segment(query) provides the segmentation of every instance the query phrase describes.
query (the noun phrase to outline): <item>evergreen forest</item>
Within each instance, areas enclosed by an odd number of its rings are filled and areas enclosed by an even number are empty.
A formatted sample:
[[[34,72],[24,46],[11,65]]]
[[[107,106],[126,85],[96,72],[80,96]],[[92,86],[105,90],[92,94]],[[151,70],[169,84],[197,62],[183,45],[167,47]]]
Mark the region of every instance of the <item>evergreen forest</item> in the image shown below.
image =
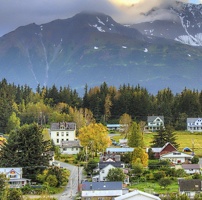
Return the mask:
[[[75,121],[77,124],[77,128],[79,128],[93,120],[104,124],[111,123],[118,123],[121,116],[126,113],[131,116],[134,121],[139,122],[147,120],[147,116],[156,115],[164,115],[165,125],[169,125],[175,128],[175,130],[186,130],[186,117],[198,117],[202,116],[202,91],[187,89],[175,94],[168,88],[161,90],[156,94],[150,94],[147,89],[139,85],[135,86],[129,85],[122,85],[118,88],[112,86],[108,86],[105,82],[98,86],[89,89],[87,84],[85,87],[83,96],[79,96],[76,90],[72,90],[70,86],[57,88],[54,84],[51,88],[37,86],[37,88],[33,89],[26,85],[22,86],[8,83],[6,79],[2,79],[0,83],[0,133],[8,133],[16,127],[26,124],[37,123],[44,126],[49,126],[51,122],[68,121]]]

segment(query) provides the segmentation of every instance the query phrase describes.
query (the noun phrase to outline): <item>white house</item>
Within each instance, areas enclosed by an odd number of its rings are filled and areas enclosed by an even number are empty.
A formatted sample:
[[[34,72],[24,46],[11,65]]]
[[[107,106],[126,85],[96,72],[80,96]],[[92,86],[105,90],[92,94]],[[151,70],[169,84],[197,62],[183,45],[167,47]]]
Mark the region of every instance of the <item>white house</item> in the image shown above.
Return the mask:
[[[148,116],[147,119],[147,127],[146,125],[145,130],[147,130],[153,132],[160,130],[160,126],[161,127],[165,128],[164,123],[164,116]]]
[[[187,118],[187,131],[194,132],[202,132],[202,118]]]
[[[110,164],[108,165],[102,169],[100,170],[99,175],[99,181],[107,181],[106,177],[107,177],[108,174],[110,169],[114,169],[116,168],[112,165]]]
[[[165,154],[164,154],[160,156],[160,160],[168,160],[174,164],[189,163],[190,161],[193,157],[193,156],[188,154],[176,151],[172,152],[169,153]]]
[[[86,182],[82,183],[82,190],[81,195],[82,199],[89,199],[93,197],[97,197],[99,199],[107,197],[110,198],[108,197],[112,198],[123,195],[124,193],[122,186],[122,182],[118,181],[116,182]]]
[[[76,123],[70,122],[60,122],[58,123],[52,123],[51,125],[50,132],[50,136],[53,141],[55,145],[61,145],[62,141],[74,141],[76,138]]]
[[[114,200],[161,200],[160,198],[152,194],[151,194],[137,190],[134,190],[134,191],[127,193],[118,197],[115,197]]]
[[[184,169],[184,171],[188,174],[195,174],[196,173],[201,174],[201,172],[200,165],[198,164],[182,164],[182,169]]]
[[[71,155],[75,154],[78,154],[82,148],[82,146],[80,144],[79,140],[75,140],[73,141],[62,141],[61,143],[60,150],[61,148],[61,153],[66,154],[73,154]]]
[[[7,178],[9,179],[8,183],[9,181],[10,188],[20,188],[30,183],[30,179],[26,179],[22,177],[22,168],[0,168],[0,173],[2,173],[6,175],[6,179]]]

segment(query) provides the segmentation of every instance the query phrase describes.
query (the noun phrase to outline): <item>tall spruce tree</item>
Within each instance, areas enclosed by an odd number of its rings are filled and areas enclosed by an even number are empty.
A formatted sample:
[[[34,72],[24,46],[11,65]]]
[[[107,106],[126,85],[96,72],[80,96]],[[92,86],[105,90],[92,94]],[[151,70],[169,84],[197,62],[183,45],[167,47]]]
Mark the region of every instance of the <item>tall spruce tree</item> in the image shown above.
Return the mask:
[[[157,133],[157,134],[154,135],[154,138],[152,142],[152,147],[162,147],[168,142],[170,142],[174,147],[178,148],[179,146],[179,145],[176,141],[176,136],[171,126],[167,126],[166,129],[162,127],[160,129]]]
[[[36,174],[45,168],[49,165],[49,157],[50,159],[48,152],[50,148],[50,142],[48,141],[44,141],[43,137],[42,130],[37,124],[32,124],[30,125],[25,125],[23,126],[19,129],[14,132],[14,131],[11,133],[6,144],[5,144],[0,152],[0,167],[22,167],[23,169],[23,176],[28,178],[35,179]]]

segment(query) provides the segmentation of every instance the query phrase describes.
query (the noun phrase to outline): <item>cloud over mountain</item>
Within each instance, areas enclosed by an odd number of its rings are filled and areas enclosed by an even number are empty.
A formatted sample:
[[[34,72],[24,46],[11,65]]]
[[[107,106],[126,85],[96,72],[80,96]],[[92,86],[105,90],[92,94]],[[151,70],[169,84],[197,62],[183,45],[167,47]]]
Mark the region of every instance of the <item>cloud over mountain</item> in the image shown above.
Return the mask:
[[[15,1],[5,1],[1,3],[0,12],[0,23],[1,25],[0,36],[15,29],[20,26],[26,25],[31,23],[42,24],[57,19],[63,19],[71,17],[77,13],[84,11],[93,11],[98,12],[105,13],[113,17],[117,21],[124,23],[128,23],[133,22],[138,20],[144,21],[149,19],[138,14],[144,13],[150,10],[155,7],[163,7],[168,4],[172,4],[175,0],[153,0],[148,3],[148,0],[140,0],[128,1],[129,2],[136,2],[129,4],[123,4],[128,0],[101,0],[97,1],[93,0],[50,0],[52,1],[47,0],[23,1],[17,0]],[[166,18],[170,14],[164,12],[162,9],[162,14]],[[188,2],[188,0],[181,0],[181,2]]]

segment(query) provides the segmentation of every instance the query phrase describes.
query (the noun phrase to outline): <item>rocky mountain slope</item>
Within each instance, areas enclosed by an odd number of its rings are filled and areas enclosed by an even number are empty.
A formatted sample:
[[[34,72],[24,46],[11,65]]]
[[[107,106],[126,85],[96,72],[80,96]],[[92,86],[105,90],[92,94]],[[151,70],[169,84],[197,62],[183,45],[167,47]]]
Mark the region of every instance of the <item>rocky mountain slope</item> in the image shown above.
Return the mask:
[[[51,86],[54,84],[59,87],[68,85],[81,93],[86,83],[90,87],[99,85],[105,81],[109,85],[113,85],[118,87],[122,84],[140,85],[145,87],[152,93],[169,86],[174,92],[179,92],[186,87],[192,89],[200,89],[201,85],[200,65],[202,60],[202,50],[200,45],[186,45],[179,42],[180,39],[179,34],[167,37],[162,37],[156,34],[145,34],[145,31],[141,31],[140,27],[147,24],[138,25],[136,28],[127,27],[116,22],[108,15],[97,13],[80,13],[71,18],[63,20],[57,20],[41,25],[32,24],[21,27],[5,35],[0,38],[0,78],[5,78],[10,82],[17,84],[26,84],[35,89],[39,83],[42,86]],[[160,20],[149,24],[162,24]]]
[[[142,13],[148,18],[151,18],[151,21],[142,23],[134,24],[131,27],[138,29],[143,35],[151,36],[155,36],[164,38],[171,39],[181,42],[181,43],[193,46],[202,46],[202,4],[197,5],[195,4],[186,4],[177,2],[171,6],[169,6],[162,8],[155,8],[146,13]],[[154,21],[152,19],[156,16],[160,15],[162,13],[166,13],[168,18],[163,20],[159,19]]]

